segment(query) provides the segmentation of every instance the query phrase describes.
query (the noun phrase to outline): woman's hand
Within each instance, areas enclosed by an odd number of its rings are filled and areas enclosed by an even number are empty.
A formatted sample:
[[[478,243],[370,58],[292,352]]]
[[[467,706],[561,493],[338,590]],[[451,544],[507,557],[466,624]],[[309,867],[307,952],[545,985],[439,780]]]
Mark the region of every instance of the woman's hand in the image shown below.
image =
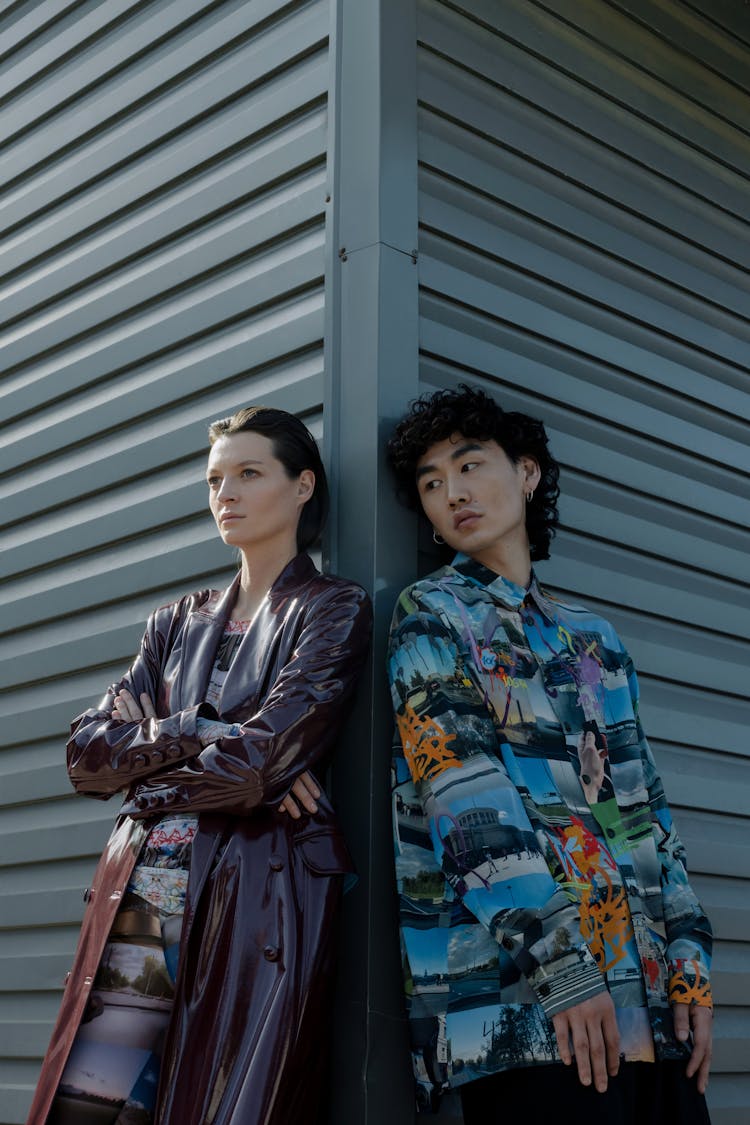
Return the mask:
[[[152,700],[146,692],[140,694],[140,706],[133,695],[124,688],[115,696],[112,717],[125,721],[138,721],[144,718],[157,718]]]
[[[320,796],[320,791],[310,773],[306,771],[295,780],[291,791],[280,805],[278,811],[285,812],[295,820],[301,817],[300,805],[309,813],[316,813],[318,808],[316,801]]]

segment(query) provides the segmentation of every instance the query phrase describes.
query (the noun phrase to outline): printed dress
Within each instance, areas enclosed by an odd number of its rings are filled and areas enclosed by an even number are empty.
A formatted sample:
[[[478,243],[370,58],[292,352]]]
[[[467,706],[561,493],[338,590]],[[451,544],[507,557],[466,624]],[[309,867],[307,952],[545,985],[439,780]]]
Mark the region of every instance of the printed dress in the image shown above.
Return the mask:
[[[444,1083],[455,1086],[504,1069],[559,1061],[551,1016],[608,988],[616,1007],[623,1059],[685,1058],[689,1050],[674,1037],[670,999],[709,1006],[710,926],[687,880],[684,855],[638,715],[638,689],[633,665],[611,625],[587,610],[552,600],[533,579],[527,591],[461,554],[453,563],[404,591],[394,611],[388,666],[397,726],[393,771],[393,805],[403,958],[419,1102],[426,1105]]]
[[[162,1045],[171,1013],[192,844],[198,821],[197,814],[164,815],[152,827],[143,846],[109,935],[90,999],[47,1120],[47,1125],[77,1125],[88,1120],[106,1125],[151,1125],[154,1117]],[[249,622],[227,622],[205,698],[215,707],[220,697],[222,685]],[[231,731],[230,725],[198,719],[199,735],[205,746]]]

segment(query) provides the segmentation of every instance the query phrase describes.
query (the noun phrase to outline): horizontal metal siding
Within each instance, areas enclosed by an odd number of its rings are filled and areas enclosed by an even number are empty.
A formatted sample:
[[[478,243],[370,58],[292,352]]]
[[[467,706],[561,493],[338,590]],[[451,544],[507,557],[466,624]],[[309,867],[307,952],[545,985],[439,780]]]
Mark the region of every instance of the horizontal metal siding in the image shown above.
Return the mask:
[[[322,436],[324,275],[329,11],[327,0],[281,4],[276,0],[212,3],[185,0],[70,4],[4,5],[0,13],[0,107],[3,177],[0,192],[0,727],[0,1121],[23,1122],[83,913],[81,895],[113,820],[115,805],[73,797],[64,769],[64,741],[70,718],[95,700],[132,659],[148,611],[189,589],[225,583],[234,566],[205,511],[206,423],[254,400],[296,411]]]
[[[621,632],[639,667],[645,720],[687,850],[693,879],[715,924],[716,1050],[710,1094],[713,1125],[733,1125],[750,1118],[748,905],[750,886],[748,743],[750,488],[750,322],[747,303],[750,37],[736,6],[631,0],[617,3],[507,0],[500,20],[493,0],[419,0],[420,318],[421,380],[425,388],[453,386],[464,378],[491,389],[505,406],[543,417],[562,466],[562,523],[551,562],[538,568],[548,583],[602,611]]]

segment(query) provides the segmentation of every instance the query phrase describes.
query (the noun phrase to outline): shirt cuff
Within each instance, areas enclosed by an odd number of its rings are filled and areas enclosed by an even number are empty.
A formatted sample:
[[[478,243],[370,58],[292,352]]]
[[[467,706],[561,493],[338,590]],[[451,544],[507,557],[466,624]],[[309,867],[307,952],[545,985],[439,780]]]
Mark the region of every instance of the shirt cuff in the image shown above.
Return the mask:
[[[566,1009],[574,1006],[607,990],[606,981],[587,947],[583,945],[556,959],[535,969],[527,978],[548,1018]]]
[[[713,1008],[711,989],[707,971],[698,960],[680,960],[670,963],[670,971],[668,989],[669,1003],[686,1003],[692,1006]]]

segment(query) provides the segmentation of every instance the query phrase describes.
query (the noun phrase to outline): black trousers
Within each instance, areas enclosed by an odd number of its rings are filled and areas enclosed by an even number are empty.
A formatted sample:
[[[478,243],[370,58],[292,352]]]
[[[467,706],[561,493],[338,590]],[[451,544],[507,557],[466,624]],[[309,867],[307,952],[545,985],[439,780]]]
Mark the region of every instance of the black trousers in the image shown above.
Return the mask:
[[[579,1081],[575,1064],[569,1067],[559,1064],[536,1066],[507,1071],[471,1082],[460,1089],[465,1125],[505,1125],[514,1121],[527,1125],[581,1125],[582,1121],[605,1125],[711,1125],[704,1097],[698,1092],[695,1078],[687,1079],[685,1073],[687,1064],[684,1060],[652,1063],[621,1063],[618,1075],[609,1079],[606,1093],[598,1093],[593,1086],[585,1087]]]

